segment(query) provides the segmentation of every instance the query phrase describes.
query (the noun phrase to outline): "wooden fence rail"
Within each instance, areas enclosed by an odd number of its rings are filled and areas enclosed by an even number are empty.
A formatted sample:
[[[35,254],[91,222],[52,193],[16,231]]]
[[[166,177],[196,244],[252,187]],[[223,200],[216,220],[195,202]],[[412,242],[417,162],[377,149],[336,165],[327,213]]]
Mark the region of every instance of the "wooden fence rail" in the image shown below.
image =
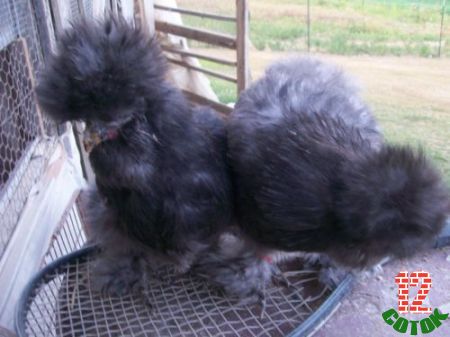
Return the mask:
[[[183,92],[188,99],[192,102],[199,104],[208,106],[212,108],[221,113],[226,115],[232,112],[232,108],[224,104],[219,102],[213,101],[204,97],[188,91],[184,90],[183,91]]]
[[[214,77],[230,82],[237,83],[237,78],[235,77],[229,76],[229,75],[214,71],[202,67],[198,67],[194,65],[192,65],[186,62],[174,59],[167,57],[168,61],[171,63],[193,70],[195,70]]]
[[[182,56],[193,57],[209,61],[220,64],[237,67],[237,61],[212,56],[186,50],[180,49],[176,49],[172,47],[162,45],[162,49],[165,51],[172,54],[177,54]]]
[[[172,34],[202,42],[232,49],[236,49],[236,40],[234,36],[209,31],[204,29],[192,28],[184,26],[156,20],[155,25],[156,30],[165,33]]]
[[[175,35],[216,46],[232,49],[236,50],[236,60],[231,60],[173,47],[163,46],[163,50],[169,54],[196,58],[224,65],[236,67],[236,76],[232,76],[190,64],[184,61],[168,57],[169,62],[229,82],[236,83],[236,90],[237,94],[246,89],[250,80],[248,58],[248,36],[249,32],[248,15],[248,0],[236,0],[236,17],[202,12],[188,9],[171,7],[159,5],[154,5],[154,9],[172,12],[215,20],[233,22],[236,24],[236,36],[220,33],[208,30],[190,27],[157,20],[155,22],[155,27],[156,31]],[[195,94],[186,92],[186,94],[193,102],[208,105],[224,113],[230,112],[231,108],[224,104],[212,101],[208,99]]]
[[[237,21],[235,17],[219,15],[210,13],[207,13],[190,10],[165,6],[155,4],[154,7],[155,9],[168,11],[175,12],[182,14],[194,16],[211,19],[222,21],[226,21],[233,22]]]

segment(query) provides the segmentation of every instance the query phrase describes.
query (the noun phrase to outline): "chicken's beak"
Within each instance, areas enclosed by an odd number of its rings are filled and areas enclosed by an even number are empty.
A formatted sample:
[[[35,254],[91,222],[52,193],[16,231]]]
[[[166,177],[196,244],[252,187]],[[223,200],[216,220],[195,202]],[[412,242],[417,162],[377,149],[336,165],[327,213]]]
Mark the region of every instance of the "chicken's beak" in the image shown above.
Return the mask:
[[[83,143],[86,153],[90,153],[94,147],[98,145],[102,140],[101,137],[98,132],[92,131],[88,129],[86,129],[83,135]]]

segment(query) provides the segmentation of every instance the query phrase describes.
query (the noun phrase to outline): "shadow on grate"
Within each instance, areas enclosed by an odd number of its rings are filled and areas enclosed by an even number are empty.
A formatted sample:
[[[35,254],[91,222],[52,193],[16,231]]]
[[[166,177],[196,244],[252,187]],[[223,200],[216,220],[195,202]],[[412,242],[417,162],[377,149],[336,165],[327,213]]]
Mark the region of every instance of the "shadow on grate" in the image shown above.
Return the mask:
[[[292,288],[274,286],[268,289],[266,308],[262,316],[260,305],[239,306],[208,285],[205,281],[194,275],[177,276],[171,269],[161,269],[159,278],[149,278],[148,286],[141,294],[131,294],[120,297],[110,297],[91,290],[91,282],[90,261],[95,257],[95,247],[83,249],[59,259],[46,267],[32,280],[22,296],[17,314],[17,332],[19,336],[218,336],[240,336],[244,337],[259,336],[305,336],[316,328],[333,310],[351,287],[352,279],[348,275],[336,289],[332,290],[319,284],[317,280],[317,270],[302,270],[298,260],[283,267]]]

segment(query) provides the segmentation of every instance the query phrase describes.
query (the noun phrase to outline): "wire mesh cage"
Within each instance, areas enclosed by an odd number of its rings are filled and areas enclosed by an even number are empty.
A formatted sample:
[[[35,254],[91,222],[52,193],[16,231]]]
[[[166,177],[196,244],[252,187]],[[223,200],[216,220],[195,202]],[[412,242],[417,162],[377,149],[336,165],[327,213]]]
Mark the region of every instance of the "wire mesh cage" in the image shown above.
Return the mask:
[[[19,160],[30,142],[35,139],[39,131],[39,122],[32,96],[32,81],[27,66],[27,61],[24,40],[16,40],[3,49],[0,53],[0,72],[1,84],[0,99],[2,118],[2,122],[0,131],[1,147],[0,154],[2,159],[2,163],[0,184],[1,188],[5,185]]]

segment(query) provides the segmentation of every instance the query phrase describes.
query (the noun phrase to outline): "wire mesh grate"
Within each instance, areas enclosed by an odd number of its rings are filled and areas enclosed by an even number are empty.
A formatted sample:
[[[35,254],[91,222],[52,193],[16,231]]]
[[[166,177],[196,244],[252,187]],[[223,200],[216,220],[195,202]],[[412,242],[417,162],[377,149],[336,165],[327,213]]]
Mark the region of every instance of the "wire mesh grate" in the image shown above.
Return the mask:
[[[60,260],[55,265],[51,265],[41,276],[26,304],[26,317],[24,326],[27,336],[205,336],[271,336],[286,336],[304,322],[330,294],[331,290],[317,282],[317,271],[300,269],[298,265],[288,265],[286,275],[292,287],[271,286],[267,291],[266,306],[263,315],[259,305],[238,306],[196,275],[177,276],[169,267],[159,270],[157,278],[148,278],[143,292],[116,297],[94,292],[91,287],[91,266],[95,256],[91,248],[73,257]]]
[[[309,331],[318,327],[318,323],[332,312],[332,306],[328,305],[329,311],[311,323],[311,316],[333,296],[336,290],[319,284],[316,270],[304,268],[300,259],[287,261],[280,266],[292,287],[287,288],[277,285],[270,286],[266,294],[266,306],[263,312],[259,304],[242,306],[236,305],[236,301],[228,298],[196,274],[178,275],[168,266],[145,276],[142,280],[143,290],[119,297],[106,295],[92,290],[92,267],[96,251],[93,247],[67,254],[85,245],[86,241],[83,211],[84,200],[82,193],[70,203],[57,230],[56,230],[43,261],[44,269],[30,284],[28,288],[22,296],[17,319],[19,336],[168,336],[246,336],[287,336],[309,319]]]
[[[46,266],[57,259],[83,247],[87,240],[85,233],[84,234],[83,216],[80,210],[79,203],[79,196],[73,201],[75,202],[70,203],[63,216],[60,224],[54,233],[51,242],[43,260],[43,266]]]

